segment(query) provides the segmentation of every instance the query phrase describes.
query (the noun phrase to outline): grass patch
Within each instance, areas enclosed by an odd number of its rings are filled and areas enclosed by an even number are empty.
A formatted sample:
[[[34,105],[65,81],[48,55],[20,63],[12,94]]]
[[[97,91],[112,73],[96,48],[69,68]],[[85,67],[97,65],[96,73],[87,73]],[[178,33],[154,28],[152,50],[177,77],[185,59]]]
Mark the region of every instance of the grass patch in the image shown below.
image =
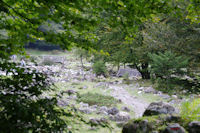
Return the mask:
[[[183,103],[181,109],[181,114],[182,118],[186,121],[200,121],[200,98],[196,99],[194,99],[194,100]]]
[[[78,101],[81,102],[88,103],[90,105],[107,106],[112,106],[117,104],[117,100],[113,97],[112,96],[108,96],[96,93],[92,93],[88,92],[89,93],[81,94],[77,97],[79,97]]]

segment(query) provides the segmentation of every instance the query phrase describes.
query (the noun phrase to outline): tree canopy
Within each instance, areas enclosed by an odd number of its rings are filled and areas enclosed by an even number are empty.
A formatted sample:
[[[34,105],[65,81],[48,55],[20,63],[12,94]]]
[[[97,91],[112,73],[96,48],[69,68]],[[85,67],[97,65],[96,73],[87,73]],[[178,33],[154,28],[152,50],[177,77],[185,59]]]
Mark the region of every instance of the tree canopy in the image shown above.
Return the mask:
[[[133,38],[133,36],[140,23],[153,18],[157,14],[163,13],[168,14],[175,10],[178,12],[181,7],[176,3],[170,0],[112,0],[84,0],[80,1],[74,0],[75,1],[66,0],[68,1],[62,0],[59,1],[55,0],[20,0],[16,1],[10,0],[2,0],[0,3],[1,7],[0,12],[1,10],[1,20],[0,29],[5,29],[8,33],[9,39],[1,40],[1,46],[1,47],[5,47],[2,44],[15,48],[6,53],[18,52],[22,51],[17,51],[16,47],[22,48],[25,42],[30,41],[34,41],[30,39],[36,39],[45,40],[49,42],[55,42],[64,48],[68,48],[73,45],[75,45],[86,48],[93,46],[92,42],[96,40],[96,35],[90,31],[95,31],[95,26],[104,21],[111,27],[117,27],[122,24],[123,30],[126,31],[126,38]],[[188,12],[187,18],[193,17],[192,20],[198,22],[199,18],[198,11],[199,13],[199,4],[198,0],[191,0],[187,8]],[[37,29],[48,20],[53,21],[62,25],[63,29],[58,32],[53,31],[45,32],[45,33]],[[181,2],[183,0],[178,0]]]

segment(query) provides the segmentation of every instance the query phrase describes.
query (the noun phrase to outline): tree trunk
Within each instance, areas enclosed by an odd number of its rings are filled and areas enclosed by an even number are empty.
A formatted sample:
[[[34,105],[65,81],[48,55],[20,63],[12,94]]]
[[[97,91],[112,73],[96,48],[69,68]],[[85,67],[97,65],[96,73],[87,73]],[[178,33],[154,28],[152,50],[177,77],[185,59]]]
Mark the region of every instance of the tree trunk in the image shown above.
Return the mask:
[[[119,71],[120,66],[118,62],[117,69]]]
[[[138,67],[136,64],[134,65],[137,70],[141,73],[142,77],[142,79],[150,79],[150,72],[148,70],[148,63],[145,63],[140,66],[142,67]]]
[[[142,66],[142,68],[141,72],[143,80],[144,79],[150,79],[150,72],[148,70],[148,63],[144,63],[146,64],[142,64],[141,68]]]
[[[82,55],[80,56],[81,60],[81,64],[82,68],[84,68],[83,61],[83,56]]]

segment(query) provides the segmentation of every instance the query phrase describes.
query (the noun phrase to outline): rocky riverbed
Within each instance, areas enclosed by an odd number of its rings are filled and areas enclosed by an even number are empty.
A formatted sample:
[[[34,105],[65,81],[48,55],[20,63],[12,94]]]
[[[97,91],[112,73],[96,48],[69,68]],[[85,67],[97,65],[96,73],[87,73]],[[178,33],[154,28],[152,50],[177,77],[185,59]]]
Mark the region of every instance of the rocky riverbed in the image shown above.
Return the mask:
[[[137,83],[137,80],[141,78],[136,76],[142,76],[135,70],[131,71],[131,75],[135,77],[130,77],[131,81],[129,85],[124,82],[124,79],[117,75],[114,75],[107,78],[102,77],[98,77],[92,72],[91,63],[86,61],[84,63],[85,67],[87,67],[87,70],[82,68],[80,62],[71,52],[66,55],[58,56],[47,55],[37,56],[31,56],[37,64],[31,63],[28,60],[26,63],[26,67],[33,68],[48,74],[57,87],[56,92],[60,97],[58,101],[58,105],[64,108],[71,107],[85,116],[91,124],[96,126],[87,126],[83,128],[84,129],[71,126],[77,133],[81,130],[85,132],[100,132],[105,131],[97,127],[98,125],[102,125],[110,122],[116,132],[121,132],[121,127],[131,119],[141,117],[149,105],[150,103],[159,101],[166,102],[170,105],[176,107],[183,101],[175,95],[170,96],[156,90],[150,85],[149,86]],[[86,102],[80,101],[81,97],[79,96],[84,96],[86,94],[90,95],[94,94],[100,96],[104,98],[113,98],[115,102],[108,105],[106,102],[102,103],[97,102],[94,97],[94,104],[91,104],[93,101]],[[178,112],[179,108],[175,108],[175,111]],[[47,96],[50,94],[45,94],[43,95]],[[116,73],[119,74],[123,71]],[[84,100],[87,101],[88,99]],[[136,74],[133,73],[136,72]]]

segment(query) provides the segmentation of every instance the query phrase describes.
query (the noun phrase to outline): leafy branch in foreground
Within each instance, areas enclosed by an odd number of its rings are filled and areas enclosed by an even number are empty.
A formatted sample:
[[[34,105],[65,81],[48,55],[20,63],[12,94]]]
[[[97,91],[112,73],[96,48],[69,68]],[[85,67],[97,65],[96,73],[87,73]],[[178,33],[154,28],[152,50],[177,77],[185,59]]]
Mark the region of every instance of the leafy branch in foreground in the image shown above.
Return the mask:
[[[61,116],[63,116],[63,110],[57,107],[57,101],[55,97],[48,97],[43,96],[43,93],[49,93],[47,92],[53,89],[50,87],[52,84],[46,75],[37,71],[26,68],[17,67],[17,64],[10,62],[0,62],[0,71],[6,72],[6,76],[0,78],[0,109],[0,131],[5,133],[10,132],[20,133],[35,132],[42,132],[46,133],[63,131],[66,126],[66,124],[62,118],[61,120]]]

